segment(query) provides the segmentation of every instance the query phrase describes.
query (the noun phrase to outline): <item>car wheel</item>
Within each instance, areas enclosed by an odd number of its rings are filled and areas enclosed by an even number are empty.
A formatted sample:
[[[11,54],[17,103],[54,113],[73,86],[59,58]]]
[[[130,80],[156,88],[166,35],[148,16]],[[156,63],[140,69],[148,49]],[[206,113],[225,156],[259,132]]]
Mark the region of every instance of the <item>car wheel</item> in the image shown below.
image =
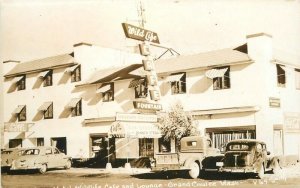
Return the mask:
[[[195,162],[192,162],[189,166],[190,169],[188,173],[190,178],[197,179],[200,174],[200,169],[198,163],[194,161]]]
[[[264,177],[264,173],[265,173],[263,164],[261,164],[261,166],[259,170],[257,175],[259,179],[265,178]]]
[[[39,168],[39,172],[42,174],[44,174],[47,170],[47,166],[48,165],[44,164]]]
[[[71,162],[72,161],[68,160],[65,165],[64,168],[66,169],[70,169],[71,167]]]

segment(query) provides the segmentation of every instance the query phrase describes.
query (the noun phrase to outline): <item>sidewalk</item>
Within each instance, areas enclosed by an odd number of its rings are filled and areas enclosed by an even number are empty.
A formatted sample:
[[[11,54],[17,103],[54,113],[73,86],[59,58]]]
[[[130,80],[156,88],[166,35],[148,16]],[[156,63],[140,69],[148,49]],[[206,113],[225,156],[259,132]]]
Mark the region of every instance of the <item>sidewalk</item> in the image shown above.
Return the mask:
[[[46,173],[56,173],[73,174],[109,174],[107,173],[114,174],[128,174],[132,175],[146,173],[148,173],[152,170],[148,168],[135,168],[127,169],[123,167],[121,167],[117,168],[108,169],[102,168],[72,168],[67,170],[63,169],[60,169],[51,171],[51,170]]]

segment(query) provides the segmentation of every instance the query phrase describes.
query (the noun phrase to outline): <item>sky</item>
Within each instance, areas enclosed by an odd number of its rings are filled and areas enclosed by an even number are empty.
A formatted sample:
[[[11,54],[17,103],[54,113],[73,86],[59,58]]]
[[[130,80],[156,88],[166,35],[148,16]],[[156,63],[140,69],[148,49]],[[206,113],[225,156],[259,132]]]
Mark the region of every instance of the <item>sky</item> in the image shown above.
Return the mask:
[[[189,54],[237,46],[246,43],[246,35],[262,32],[272,34],[274,47],[296,55],[300,50],[300,0],[143,0],[146,21],[145,28],[158,33],[161,45],[172,48],[182,54]],[[132,39],[126,39],[121,24],[125,22],[137,25],[138,14],[137,10],[138,0],[42,0],[2,0],[1,7],[1,34],[1,60],[17,60],[21,62],[65,53],[72,52],[73,44],[84,42],[106,47],[126,50],[135,45]]]

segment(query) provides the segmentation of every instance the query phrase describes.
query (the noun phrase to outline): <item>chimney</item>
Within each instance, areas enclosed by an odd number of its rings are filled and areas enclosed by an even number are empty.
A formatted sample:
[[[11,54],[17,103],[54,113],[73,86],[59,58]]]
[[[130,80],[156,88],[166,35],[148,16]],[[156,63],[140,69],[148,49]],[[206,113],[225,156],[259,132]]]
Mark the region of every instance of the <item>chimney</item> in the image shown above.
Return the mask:
[[[272,47],[273,49],[272,40],[272,36],[268,34],[264,33],[256,33],[258,34],[247,35],[247,43],[248,53],[249,57],[255,61],[264,60],[271,60],[272,58]]]

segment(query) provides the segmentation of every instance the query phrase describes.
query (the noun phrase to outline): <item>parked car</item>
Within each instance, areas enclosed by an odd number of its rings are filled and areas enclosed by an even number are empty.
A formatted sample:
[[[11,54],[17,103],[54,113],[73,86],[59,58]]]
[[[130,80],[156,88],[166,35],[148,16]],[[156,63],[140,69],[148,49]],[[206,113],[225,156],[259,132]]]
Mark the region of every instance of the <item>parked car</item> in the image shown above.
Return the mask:
[[[253,173],[257,174],[259,178],[263,178],[266,171],[270,170],[276,173],[280,170],[279,161],[279,157],[271,157],[269,152],[267,150],[266,145],[264,142],[252,139],[238,139],[240,140],[235,140],[228,142],[226,146],[224,158],[219,162],[218,161],[216,165],[220,167],[219,170],[220,172],[239,173]]]
[[[2,172],[5,171],[9,170],[11,166],[13,160],[14,160],[20,156],[21,156],[23,152],[26,149],[22,148],[11,148],[9,149],[5,149],[1,151],[1,170]]]
[[[37,169],[40,173],[44,173],[50,168],[54,168],[63,167],[67,169],[71,168],[71,157],[70,157],[59,151],[56,147],[45,146],[41,146],[39,147],[29,148],[25,150],[21,156],[13,161],[11,167],[10,171],[17,170],[24,170]]]

